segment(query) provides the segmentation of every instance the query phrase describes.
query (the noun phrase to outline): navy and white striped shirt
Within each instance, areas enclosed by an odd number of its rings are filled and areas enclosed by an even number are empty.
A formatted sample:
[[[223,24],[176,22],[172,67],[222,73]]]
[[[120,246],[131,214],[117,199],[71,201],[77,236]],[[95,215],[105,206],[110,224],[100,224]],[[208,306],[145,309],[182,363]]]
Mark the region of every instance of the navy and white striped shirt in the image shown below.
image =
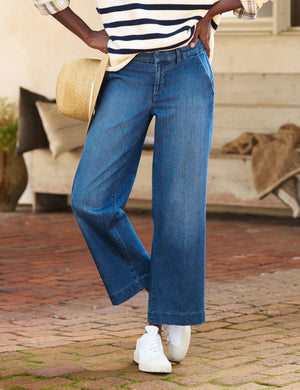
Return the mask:
[[[209,8],[215,3],[215,0],[205,0],[205,4],[197,0],[191,0],[184,2],[181,0],[165,0],[157,2],[153,2],[153,0],[142,0],[142,2],[132,2],[121,0],[97,0],[97,9],[102,18],[103,25],[110,38],[108,44],[108,49],[110,61],[110,70],[114,71],[119,69],[126,65],[136,54],[143,51],[168,50],[181,47],[189,43],[193,36],[196,24],[206,13]],[[212,21],[212,37],[218,26],[220,16],[218,15]]]
[[[101,16],[103,25],[109,37],[108,46],[109,58],[108,71],[117,71],[127,64],[140,52],[144,51],[167,50],[181,47],[187,45],[192,39],[197,22],[206,14],[208,10],[217,0],[163,0],[159,1],[147,0],[137,0],[137,2],[128,0],[96,0],[97,10]],[[64,9],[69,5],[70,0],[54,0],[50,1],[40,0],[36,0],[35,4],[43,14],[52,14]],[[235,11],[235,14],[244,19],[252,19],[256,17],[257,9],[261,3],[268,0],[241,0],[243,8]],[[219,25],[220,15],[216,15],[211,22],[211,57],[213,52],[214,33]]]

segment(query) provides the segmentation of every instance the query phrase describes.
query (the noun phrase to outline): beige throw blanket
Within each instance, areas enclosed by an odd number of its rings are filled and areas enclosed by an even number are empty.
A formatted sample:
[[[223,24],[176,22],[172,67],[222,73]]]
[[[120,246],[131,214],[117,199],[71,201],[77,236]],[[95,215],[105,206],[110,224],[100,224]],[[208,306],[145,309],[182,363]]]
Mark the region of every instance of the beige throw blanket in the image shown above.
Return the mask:
[[[228,153],[247,154],[251,155],[252,174],[255,188],[260,199],[272,192],[277,196],[285,203],[292,208],[293,216],[296,217],[300,215],[300,127],[293,124],[285,124],[279,128],[278,133],[256,133],[246,132],[240,135],[238,138],[223,145],[222,150],[223,153]]]

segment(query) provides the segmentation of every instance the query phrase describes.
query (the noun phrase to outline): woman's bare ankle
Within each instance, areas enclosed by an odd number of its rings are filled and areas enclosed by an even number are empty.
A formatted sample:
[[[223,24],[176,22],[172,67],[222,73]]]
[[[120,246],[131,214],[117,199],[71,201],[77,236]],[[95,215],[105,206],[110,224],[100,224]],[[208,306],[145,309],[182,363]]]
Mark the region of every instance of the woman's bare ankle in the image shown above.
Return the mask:
[[[161,324],[157,324],[149,323],[149,325],[158,327],[159,331],[158,329],[158,333],[161,337],[161,333],[162,325]]]

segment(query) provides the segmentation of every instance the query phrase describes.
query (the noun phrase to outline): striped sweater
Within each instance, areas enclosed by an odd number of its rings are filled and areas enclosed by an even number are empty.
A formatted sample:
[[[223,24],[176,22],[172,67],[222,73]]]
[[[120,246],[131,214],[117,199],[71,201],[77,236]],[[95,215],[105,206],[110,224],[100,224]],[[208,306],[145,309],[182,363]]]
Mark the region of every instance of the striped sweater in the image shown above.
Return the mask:
[[[187,45],[192,39],[197,23],[217,0],[163,0],[159,1],[147,0],[137,0],[138,2],[127,0],[96,0],[97,10],[101,16],[104,28],[109,36],[108,47],[109,58],[108,71],[118,71],[131,61],[140,51],[169,50]],[[260,5],[268,0],[241,0],[243,8],[233,11],[240,19],[254,19]],[[62,10],[69,6],[70,0],[55,0],[49,1],[39,0],[34,2],[42,14],[53,14]],[[211,61],[213,50],[214,34],[219,24],[220,15],[216,15],[211,22]]]

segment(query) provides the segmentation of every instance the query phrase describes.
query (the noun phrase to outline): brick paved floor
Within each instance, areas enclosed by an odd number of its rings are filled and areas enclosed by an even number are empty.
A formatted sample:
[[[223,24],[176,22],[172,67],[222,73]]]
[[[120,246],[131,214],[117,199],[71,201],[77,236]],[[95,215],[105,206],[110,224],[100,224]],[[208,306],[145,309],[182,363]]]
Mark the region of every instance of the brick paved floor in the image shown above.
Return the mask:
[[[32,214],[28,212],[0,213],[0,389],[39,389],[134,389],[138,390],[191,389],[213,390],[218,389],[300,389],[300,226],[297,220],[256,217],[209,216],[207,221],[206,324],[194,326],[189,354],[181,364],[174,365],[170,375],[156,375],[139,372],[132,358],[136,340],[143,332],[146,317],[147,293],[143,292],[119,307],[111,306],[94,264],[72,214]],[[129,213],[130,220],[149,253],[151,249],[152,223],[150,213]]]

